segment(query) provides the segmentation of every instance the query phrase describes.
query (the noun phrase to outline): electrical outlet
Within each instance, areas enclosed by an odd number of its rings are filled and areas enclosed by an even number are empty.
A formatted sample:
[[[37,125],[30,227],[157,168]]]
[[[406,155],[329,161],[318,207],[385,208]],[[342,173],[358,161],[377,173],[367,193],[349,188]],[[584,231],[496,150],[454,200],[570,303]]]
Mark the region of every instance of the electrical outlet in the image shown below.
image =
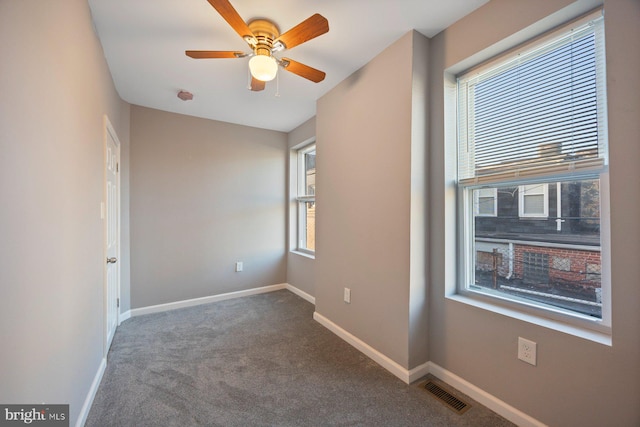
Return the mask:
[[[530,364],[536,366],[536,357],[537,347],[537,343],[520,337],[518,339],[518,359]]]
[[[242,272],[243,270],[243,262],[236,262],[235,267],[235,271],[238,272]]]
[[[350,304],[351,296],[351,292],[350,288],[344,288],[344,297],[343,295],[344,302]]]

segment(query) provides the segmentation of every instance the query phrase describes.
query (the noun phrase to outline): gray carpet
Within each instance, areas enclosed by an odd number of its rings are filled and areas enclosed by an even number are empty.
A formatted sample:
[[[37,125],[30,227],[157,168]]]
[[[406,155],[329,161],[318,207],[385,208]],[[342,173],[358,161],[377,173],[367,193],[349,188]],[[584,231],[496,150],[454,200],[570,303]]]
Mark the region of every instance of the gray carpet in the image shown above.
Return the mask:
[[[118,328],[108,358],[108,364],[85,426],[359,426],[514,426],[509,422],[471,400],[472,408],[462,415],[456,414],[418,386],[405,384],[312,319],[314,306],[286,290],[132,318]]]

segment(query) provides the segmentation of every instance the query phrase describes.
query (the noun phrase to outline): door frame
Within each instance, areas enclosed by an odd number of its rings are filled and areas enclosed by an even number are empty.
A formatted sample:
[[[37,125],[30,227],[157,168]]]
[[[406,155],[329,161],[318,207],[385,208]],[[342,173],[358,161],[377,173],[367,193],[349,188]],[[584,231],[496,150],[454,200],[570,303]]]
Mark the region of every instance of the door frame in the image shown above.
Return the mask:
[[[119,302],[121,297],[120,291],[121,285],[121,184],[119,168],[121,161],[121,144],[116,132],[107,115],[105,113],[103,123],[103,160],[102,164],[103,172],[103,191],[101,207],[101,218],[103,221],[103,320],[103,354],[105,360],[109,349],[108,346],[108,294],[107,265],[106,261],[107,255],[108,230],[107,217],[107,196],[106,192],[107,184],[107,147],[110,136],[116,144],[116,161],[118,165],[118,171],[116,174],[116,196],[117,200],[116,219],[117,223],[116,238],[116,256],[118,260],[116,263],[116,297],[118,301],[116,311],[116,329],[120,322],[121,315]]]

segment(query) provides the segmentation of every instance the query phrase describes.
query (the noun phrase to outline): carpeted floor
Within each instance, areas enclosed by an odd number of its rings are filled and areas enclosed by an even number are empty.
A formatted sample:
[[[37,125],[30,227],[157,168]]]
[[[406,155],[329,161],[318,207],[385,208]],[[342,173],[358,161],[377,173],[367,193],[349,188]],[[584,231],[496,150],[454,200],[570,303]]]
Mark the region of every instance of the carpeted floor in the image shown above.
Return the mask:
[[[498,427],[514,425],[469,399],[473,407],[462,415],[456,414],[419,386],[405,384],[312,319],[313,305],[286,290],[132,318],[118,328],[109,354],[107,367],[86,423],[86,427],[127,426],[440,426]]]

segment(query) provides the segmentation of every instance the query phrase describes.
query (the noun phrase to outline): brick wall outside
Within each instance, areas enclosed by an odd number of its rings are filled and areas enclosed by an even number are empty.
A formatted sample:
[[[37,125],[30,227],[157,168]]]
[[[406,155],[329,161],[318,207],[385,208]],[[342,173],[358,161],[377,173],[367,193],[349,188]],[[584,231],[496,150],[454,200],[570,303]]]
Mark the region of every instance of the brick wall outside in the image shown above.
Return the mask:
[[[548,255],[549,273],[549,280],[551,284],[555,284],[576,285],[577,287],[600,288],[601,255],[599,251],[590,251],[564,248],[542,247],[516,244],[514,247],[514,274],[515,278],[523,278],[524,268],[524,252]]]

